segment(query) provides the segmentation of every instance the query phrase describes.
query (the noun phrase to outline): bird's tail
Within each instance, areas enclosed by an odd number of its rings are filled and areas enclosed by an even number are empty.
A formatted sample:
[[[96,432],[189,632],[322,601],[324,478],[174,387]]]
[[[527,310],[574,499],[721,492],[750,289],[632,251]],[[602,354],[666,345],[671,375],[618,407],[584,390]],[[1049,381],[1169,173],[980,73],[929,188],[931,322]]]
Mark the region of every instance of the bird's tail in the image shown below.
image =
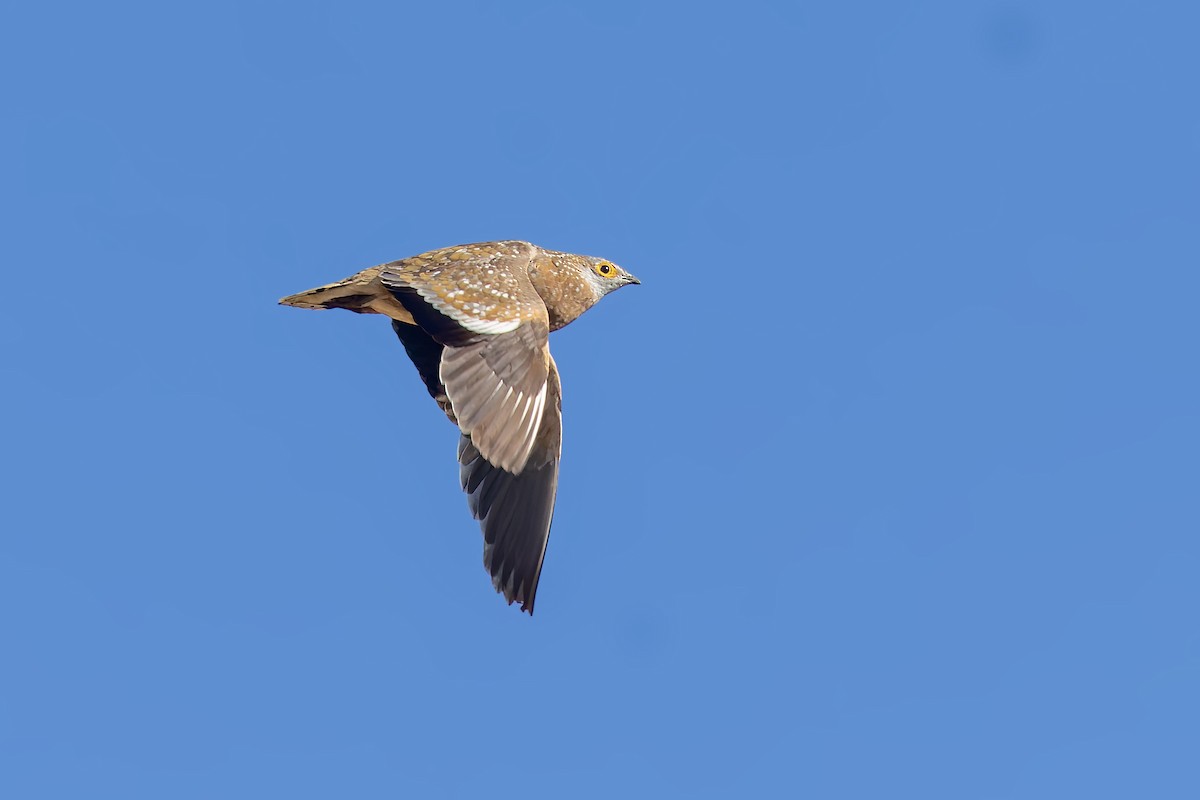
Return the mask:
[[[279,300],[279,304],[311,309],[342,308],[361,313],[375,313],[367,306],[379,297],[379,292],[373,284],[374,274],[368,275],[373,270],[367,270],[340,281],[285,297]]]

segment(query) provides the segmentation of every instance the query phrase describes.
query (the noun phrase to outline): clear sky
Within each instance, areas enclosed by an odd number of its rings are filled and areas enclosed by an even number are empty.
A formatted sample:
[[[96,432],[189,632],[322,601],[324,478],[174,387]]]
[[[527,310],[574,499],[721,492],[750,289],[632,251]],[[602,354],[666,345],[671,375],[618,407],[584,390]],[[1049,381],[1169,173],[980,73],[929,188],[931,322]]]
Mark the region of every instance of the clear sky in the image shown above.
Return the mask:
[[[1200,10],[1186,2],[358,3],[23,3],[0,12],[2,259],[0,466],[0,797],[37,798],[747,797],[1013,799],[1200,798],[1200,322]],[[435,247],[504,237],[610,258],[642,278],[551,338],[564,383],[565,447],[557,515],[533,619],[502,603],[481,567],[481,539],[457,485],[456,434],[430,400],[384,318],[277,307],[278,297]]]

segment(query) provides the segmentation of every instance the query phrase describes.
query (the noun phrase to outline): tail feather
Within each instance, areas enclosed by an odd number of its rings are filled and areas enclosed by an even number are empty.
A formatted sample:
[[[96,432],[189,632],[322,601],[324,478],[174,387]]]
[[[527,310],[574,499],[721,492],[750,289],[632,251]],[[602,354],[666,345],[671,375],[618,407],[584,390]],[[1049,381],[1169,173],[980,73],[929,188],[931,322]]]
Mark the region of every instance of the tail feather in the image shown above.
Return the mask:
[[[312,289],[282,298],[279,304],[311,309],[343,308],[359,312],[370,311],[364,307],[375,298],[375,294],[368,291],[366,286],[352,277],[342,281]]]
[[[381,267],[372,267],[340,281],[285,297],[279,300],[279,304],[310,309],[342,308],[358,313],[382,314],[408,324],[413,324],[412,317],[387,289],[379,282],[378,277]]]

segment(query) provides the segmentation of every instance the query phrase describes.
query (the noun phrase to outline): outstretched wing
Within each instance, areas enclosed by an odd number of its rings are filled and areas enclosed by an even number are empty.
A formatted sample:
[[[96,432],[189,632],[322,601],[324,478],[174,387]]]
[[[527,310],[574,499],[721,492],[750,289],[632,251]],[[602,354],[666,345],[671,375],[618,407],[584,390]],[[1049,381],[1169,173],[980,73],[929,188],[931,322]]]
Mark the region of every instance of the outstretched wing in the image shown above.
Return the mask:
[[[519,601],[522,610],[532,614],[536,592],[548,541],[555,501],[561,448],[561,388],[557,369],[551,358],[549,365],[546,406],[524,469],[519,475],[502,469],[485,458],[470,436],[462,435],[458,450],[461,480],[473,516],[480,521],[485,543],[483,560],[496,588],[510,604]]]
[[[546,386],[546,405],[524,468],[519,475],[504,470],[485,459],[468,435],[462,435],[458,449],[461,481],[472,515],[480,521],[484,539],[483,561],[497,590],[510,602],[519,602],[523,610],[531,614],[549,535],[555,502],[561,446],[561,387],[556,367],[551,358]],[[430,394],[455,421],[437,372],[444,348],[420,328],[394,321],[393,327],[422,378]]]

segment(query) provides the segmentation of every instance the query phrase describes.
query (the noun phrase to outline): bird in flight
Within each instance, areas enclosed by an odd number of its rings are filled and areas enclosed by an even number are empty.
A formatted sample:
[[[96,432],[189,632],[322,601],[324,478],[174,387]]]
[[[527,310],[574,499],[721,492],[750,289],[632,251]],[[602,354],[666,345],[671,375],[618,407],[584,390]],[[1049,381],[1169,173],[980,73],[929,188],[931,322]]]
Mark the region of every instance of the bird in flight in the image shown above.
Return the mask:
[[[313,309],[338,308],[387,316],[431,396],[461,433],[458,449],[461,482],[471,513],[480,523],[484,538],[484,564],[497,591],[531,615],[553,516],[561,448],[561,389],[558,371],[548,349],[548,334],[572,322],[608,293],[639,280],[609,260],[548,250],[523,241],[501,241],[454,246],[368,268],[341,281],[285,297],[280,304]]]

